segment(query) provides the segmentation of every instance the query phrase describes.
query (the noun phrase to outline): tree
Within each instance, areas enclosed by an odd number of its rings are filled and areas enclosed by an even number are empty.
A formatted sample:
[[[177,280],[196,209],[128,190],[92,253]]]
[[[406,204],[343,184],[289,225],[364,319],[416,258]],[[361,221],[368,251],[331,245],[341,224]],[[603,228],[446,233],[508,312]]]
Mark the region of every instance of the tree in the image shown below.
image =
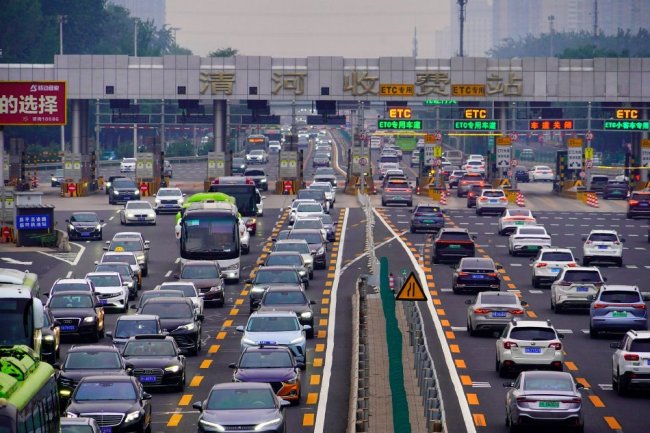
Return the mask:
[[[214,51],[209,53],[210,58],[211,57],[233,57],[239,54],[239,49],[235,49],[231,47],[226,47],[228,48],[220,48]]]

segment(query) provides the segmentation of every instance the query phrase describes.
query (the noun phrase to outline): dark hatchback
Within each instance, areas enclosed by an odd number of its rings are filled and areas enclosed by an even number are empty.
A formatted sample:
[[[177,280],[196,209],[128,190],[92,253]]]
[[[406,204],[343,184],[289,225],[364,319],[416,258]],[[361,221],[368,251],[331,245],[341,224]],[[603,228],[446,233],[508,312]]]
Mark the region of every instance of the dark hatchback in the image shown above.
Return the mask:
[[[102,240],[103,232],[102,228],[104,221],[100,219],[96,213],[92,212],[74,212],[66,222],[68,224],[67,231],[69,240],[81,239],[86,240],[96,239],[97,240]]]
[[[131,369],[131,374],[139,380],[145,388],[171,388],[177,391],[183,391],[185,386],[185,358],[181,353],[173,338],[166,335],[136,335],[127,341],[122,354],[127,364]]]
[[[602,192],[603,194],[603,199],[619,199],[623,200],[627,199],[627,196],[629,191],[629,187],[627,181],[611,180],[607,182]]]
[[[474,238],[467,229],[453,228],[442,228],[433,239],[433,244],[432,263],[437,264],[444,260],[456,261],[465,257],[475,257],[475,245]]]
[[[496,291],[500,291],[500,279],[498,269],[501,267],[494,264],[493,259],[485,258],[466,257],[461,259],[458,266],[454,267],[454,273],[452,277],[452,289],[454,293],[458,293],[462,291],[469,291],[476,292],[485,290]]]
[[[140,192],[138,187],[132,179],[126,178],[119,178],[114,180],[109,190],[109,204],[122,204],[132,200],[140,200]]]
[[[99,300],[89,292],[73,291],[71,292],[65,292],[55,293],[50,296],[46,305],[52,313],[54,317],[60,324],[60,328],[61,336],[67,336],[88,337],[95,342],[104,336],[104,313]]]
[[[123,175],[115,175],[109,177],[105,184],[105,194],[108,195],[110,191],[111,187],[113,183],[116,179],[125,178],[127,177]]]
[[[299,287],[291,286],[285,287],[279,286],[275,286],[270,288],[265,292],[263,297],[259,304],[259,311],[287,311],[294,312],[298,318],[301,325],[308,325],[312,328],[306,331],[307,338],[314,338],[314,315],[311,306],[315,304],[315,301],[307,299],[306,295]]]
[[[437,231],[444,227],[445,223],[444,217],[442,209],[438,206],[423,204],[419,204],[411,211],[412,213],[410,229],[411,233],[415,233],[420,230],[423,231]]]
[[[481,185],[475,184],[477,185],[471,185],[467,193],[467,205],[466,203],[467,208],[475,208],[476,206],[477,199],[481,194],[482,191],[485,187]]]
[[[139,314],[158,315],[163,331],[174,338],[180,349],[193,355],[197,355],[202,346],[201,335],[201,323],[203,319],[203,315],[196,314],[192,301],[186,298],[171,298],[161,297],[151,299],[145,303]]]
[[[636,191],[632,192],[628,200],[627,218],[644,217],[650,217],[650,189],[643,189],[645,190]]]
[[[145,392],[141,384],[133,376],[109,375],[102,376],[89,376],[82,379],[78,385],[65,412],[67,416],[77,418],[82,416],[95,419],[103,433],[151,432],[152,416],[151,395]]]
[[[237,175],[242,176],[244,173],[247,167],[245,158],[241,157],[233,157],[232,162],[232,175],[235,176]]]

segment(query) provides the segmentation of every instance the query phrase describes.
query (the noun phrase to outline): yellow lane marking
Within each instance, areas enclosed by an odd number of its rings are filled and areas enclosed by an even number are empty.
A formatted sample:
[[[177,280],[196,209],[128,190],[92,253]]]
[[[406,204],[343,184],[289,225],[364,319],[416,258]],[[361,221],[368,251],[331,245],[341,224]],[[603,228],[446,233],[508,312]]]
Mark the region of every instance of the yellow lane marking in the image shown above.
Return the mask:
[[[237,315],[239,311],[239,309],[235,308],[234,308],[230,310],[229,315]]]
[[[437,314],[440,316],[446,316],[445,310],[441,308],[437,308],[439,309],[436,309]]]
[[[311,413],[305,413],[303,416],[303,426],[313,426],[315,421],[315,414]]]
[[[235,305],[242,305],[244,301],[244,300],[240,298],[241,299],[237,299],[235,302]]]
[[[430,274],[426,274],[426,278],[427,282],[432,282],[433,280],[433,276]]]
[[[482,414],[480,414],[476,413],[478,414],[473,414],[473,419],[476,427],[485,427],[487,426],[485,416]]]
[[[320,352],[324,352],[325,348],[325,344],[320,343],[315,345],[315,352],[320,353]]]
[[[168,427],[176,427],[179,425],[183,415],[182,414],[174,413],[170,418],[167,424]]]
[[[455,339],[455,335],[453,331],[445,331],[445,335],[448,340],[452,340]]]
[[[509,276],[505,275],[503,277],[504,282],[505,281],[511,281],[511,278]]]
[[[462,384],[466,386],[470,386],[474,383],[473,382],[470,376],[466,375],[462,375],[460,376],[461,382]]]
[[[595,407],[600,408],[605,407],[605,405],[601,399],[597,396],[595,395],[591,395],[590,394],[589,399]]]
[[[329,266],[328,270],[330,271],[334,271],[335,273],[336,269],[336,266]]]
[[[326,338],[327,334],[327,331],[325,330],[319,330],[317,334],[316,338],[322,339]]]
[[[591,387],[588,381],[584,378],[576,378],[576,382],[577,382],[581,384],[586,388],[591,388]]]
[[[203,376],[200,376],[198,375],[193,377],[190,383],[190,387],[199,387],[203,379]]]
[[[335,273],[328,273],[327,275],[327,279],[328,278],[332,279],[335,278]]]
[[[322,367],[323,363],[323,359],[321,358],[314,358],[312,363],[313,367]]]
[[[327,308],[321,308],[320,314],[321,314],[325,315],[329,313],[329,309]]]
[[[220,348],[220,345],[211,345],[208,351],[208,353],[212,354],[217,353]]]
[[[325,284],[326,287],[331,287],[333,286],[333,282],[331,281],[326,281]]]
[[[460,349],[459,345],[455,344],[451,344],[449,345],[451,353],[460,353]]]
[[[505,274],[506,273],[505,269],[498,269],[498,272],[502,274]]]
[[[223,327],[231,327],[233,322],[234,321],[229,319],[224,321]]]
[[[330,295],[331,293],[331,289],[327,289],[323,290],[323,295]]]
[[[466,367],[465,361],[460,359],[458,359],[454,361],[457,369],[465,369]]]
[[[248,296],[249,292],[249,291],[244,289],[240,294],[242,296]]]
[[[621,425],[618,422],[615,417],[607,416],[603,418],[607,424],[611,428],[609,429],[618,430],[622,429]]]
[[[441,326],[445,327],[449,327],[450,326],[450,322],[449,321],[445,319],[446,320],[441,320],[440,323],[441,321]]]
[[[321,376],[317,374],[312,374],[310,377],[310,385],[319,385],[321,381]]]
[[[318,401],[318,397],[319,397],[318,393],[308,393],[306,401],[306,404],[316,404]]]
[[[206,359],[201,362],[200,367],[202,369],[206,369],[210,367],[213,361],[210,359]]]
[[[222,331],[218,333],[216,337],[217,340],[222,340],[226,338],[228,332]]]
[[[468,393],[466,394],[467,400],[469,405],[479,405],[479,402],[477,394],[472,393]]]
[[[441,305],[441,300],[439,299],[433,299],[432,301],[434,305]]]
[[[512,283],[508,283],[507,286],[508,284],[508,288],[512,289],[516,289],[516,285]]]
[[[329,304],[330,300],[329,298],[323,298],[321,301],[323,305],[325,305]]]
[[[530,311],[530,310],[526,312],[529,317],[532,318],[536,318],[538,317],[536,313],[534,311]]]
[[[328,320],[327,318],[323,318],[319,320],[319,326],[327,326],[328,324]]]
[[[184,394],[179,401],[178,406],[186,406],[190,404],[192,400],[193,396],[192,394]]]
[[[426,267],[423,267],[424,272],[426,273],[430,273],[432,272],[432,268],[428,267],[424,266]]]
[[[574,362],[569,361],[565,361],[565,364],[568,370],[573,371],[577,371],[578,369]]]

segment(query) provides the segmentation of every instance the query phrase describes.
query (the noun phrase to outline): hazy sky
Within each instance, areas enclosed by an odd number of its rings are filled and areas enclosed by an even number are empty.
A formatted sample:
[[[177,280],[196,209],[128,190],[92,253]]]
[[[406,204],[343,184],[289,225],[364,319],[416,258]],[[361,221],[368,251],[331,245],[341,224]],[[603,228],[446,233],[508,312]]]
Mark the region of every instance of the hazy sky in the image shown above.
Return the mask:
[[[412,50],[413,29],[418,28],[418,57],[434,57],[434,32],[449,25],[450,0],[216,0],[167,0],[167,23],[178,28],[177,37],[179,45],[191,49],[194,54],[205,56],[210,51],[228,46],[238,49],[241,55],[268,55],[276,57],[304,57],[311,55],[354,57],[411,56]]]

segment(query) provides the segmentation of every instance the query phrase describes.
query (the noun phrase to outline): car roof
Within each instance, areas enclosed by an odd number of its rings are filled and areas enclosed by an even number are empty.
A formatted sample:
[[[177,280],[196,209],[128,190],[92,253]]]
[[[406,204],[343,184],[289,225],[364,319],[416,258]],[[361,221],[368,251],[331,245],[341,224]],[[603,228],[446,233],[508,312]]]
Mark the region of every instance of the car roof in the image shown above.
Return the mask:
[[[274,242],[276,245],[279,244],[297,243],[301,243],[308,244],[308,243],[306,240],[302,239],[282,239]]]
[[[65,290],[67,291],[61,291],[50,295],[50,299],[54,297],[63,296],[90,296],[94,295],[91,292],[87,291],[78,291],[80,290],[74,291],[69,291]]]
[[[85,277],[87,278],[91,276],[116,276],[114,275],[120,276],[120,273],[112,271],[98,271],[94,272],[88,272]]]
[[[561,376],[567,378],[573,382],[573,377],[570,372],[554,371],[531,370],[527,370],[522,372],[521,373],[524,380],[527,378],[541,378],[539,379],[547,378],[551,378]]]
[[[264,316],[268,316],[275,317],[273,316],[288,317],[297,318],[296,312],[290,311],[263,310],[259,310],[254,312],[250,317],[249,315],[249,319],[255,317]]]
[[[130,315],[122,315],[117,318],[118,321],[126,321],[147,320],[153,320],[157,321],[159,320],[159,316],[150,314],[132,314]],[[184,299],[182,298],[177,298],[180,299]]]
[[[69,349],[67,353],[78,352],[82,351],[87,352],[87,351],[108,352],[115,352],[120,353],[119,349],[112,345],[88,344],[81,345],[74,345]]]
[[[271,292],[283,292],[281,291],[288,292],[299,292],[304,293],[304,291],[300,287],[293,285],[278,285],[276,286],[270,286],[266,291],[266,293]]]
[[[107,256],[106,255],[110,256],[129,255],[135,255],[135,253],[131,251],[119,251],[121,252],[115,251],[107,251],[103,253],[103,256]]]
[[[258,272],[264,270],[264,272],[278,271],[285,270],[290,270],[295,271],[295,270],[294,266],[286,265],[272,265],[270,266],[262,266],[258,267]]]
[[[224,383],[215,384],[211,389],[211,391],[223,389],[267,389],[273,391],[269,383],[261,382],[222,382]]]
[[[490,258],[467,257],[461,258],[460,265],[463,266],[489,266],[490,268],[494,267],[494,261]]]
[[[555,247],[543,246],[541,249],[542,252],[569,252],[573,254],[573,252],[571,249],[567,248],[559,247]]]
[[[510,323],[515,327],[540,327],[553,328],[553,327],[550,322],[536,320],[538,321],[532,320],[517,320]]]
[[[444,228],[440,229],[441,232],[454,233],[467,233],[469,232],[468,229],[464,228]]]
[[[146,304],[153,303],[182,303],[192,305],[191,300],[187,298],[183,297],[154,297],[152,298],[147,300]]]
[[[75,211],[70,213],[72,214],[70,215],[92,215],[97,216],[97,214],[96,212],[88,211]]]
[[[184,267],[205,266],[216,266],[216,265],[213,261],[205,260],[193,260],[191,261],[187,261],[181,266]]]
[[[610,284],[608,285],[604,285],[601,289],[601,291],[613,290],[620,291],[625,291],[638,292],[640,291],[639,287],[635,285],[614,284]]]
[[[301,256],[301,254],[295,251],[275,251],[268,254],[267,259],[271,256],[277,256],[292,255],[296,255]]]
[[[618,234],[616,230],[597,229],[593,229],[595,230],[591,230],[589,234],[616,234],[616,235]]]
[[[56,280],[54,284],[67,283],[79,283],[88,284],[88,280],[84,278],[63,278]]]
[[[86,376],[81,379],[81,381],[88,382],[88,381],[97,382],[127,382],[134,383],[135,378],[134,376],[119,374],[110,374],[108,375],[98,375]]]
[[[184,285],[191,286],[195,287],[195,284],[193,282],[184,280],[180,280],[176,281],[168,281],[164,282],[157,286],[159,288],[163,288],[167,285],[168,286],[174,285],[175,286]]]
[[[280,351],[287,352],[293,354],[290,348],[286,346],[270,345],[260,345],[256,346],[251,346],[247,347],[242,351],[245,352],[257,352]]]

